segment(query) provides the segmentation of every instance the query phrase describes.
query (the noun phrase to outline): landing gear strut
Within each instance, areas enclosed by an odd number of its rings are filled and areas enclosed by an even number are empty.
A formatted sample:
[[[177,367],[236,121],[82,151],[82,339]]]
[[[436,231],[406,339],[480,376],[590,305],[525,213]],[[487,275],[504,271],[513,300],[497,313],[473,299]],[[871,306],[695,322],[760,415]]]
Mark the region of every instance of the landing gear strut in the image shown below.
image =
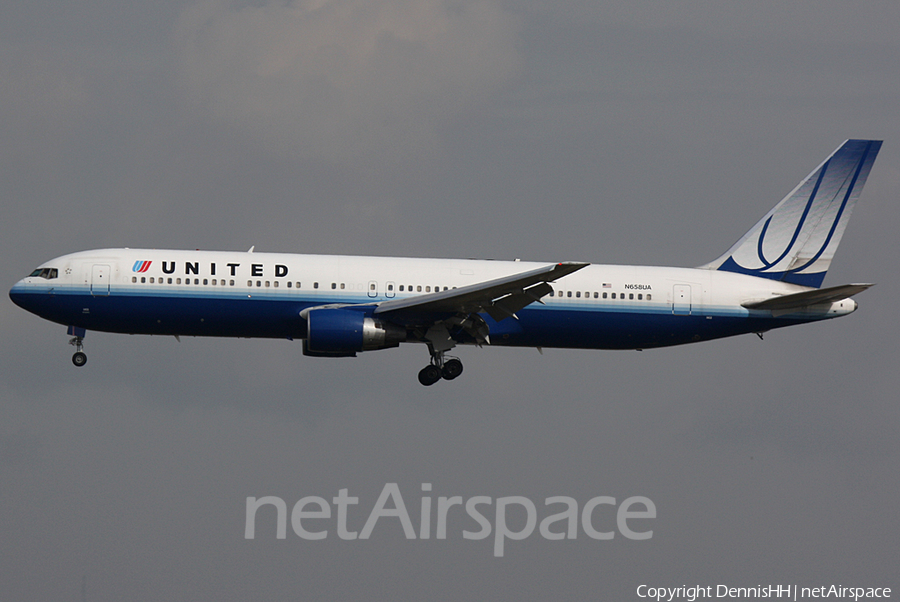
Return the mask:
[[[444,351],[436,351],[430,342],[428,345],[431,356],[431,363],[425,367],[419,372],[418,377],[420,383],[425,386],[431,386],[442,378],[446,380],[452,380],[459,376],[463,371],[463,364],[459,359],[455,358],[444,359]]]
[[[76,352],[73,354],[72,359],[73,364],[77,367],[81,367],[85,365],[87,361],[87,355],[83,351],[83,338],[80,336],[76,336],[69,340],[69,344],[76,347]]]

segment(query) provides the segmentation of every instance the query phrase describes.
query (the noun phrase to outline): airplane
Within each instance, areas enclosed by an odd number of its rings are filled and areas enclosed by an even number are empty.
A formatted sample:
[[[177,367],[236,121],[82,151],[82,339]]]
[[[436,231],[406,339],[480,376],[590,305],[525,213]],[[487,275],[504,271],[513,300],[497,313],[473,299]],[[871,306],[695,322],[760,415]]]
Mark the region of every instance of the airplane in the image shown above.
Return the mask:
[[[304,355],[316,357],[354,357],[361,352],[397,347],[404,342],[425,343],[432,359],[417,375],[423,386],[457,378],[464,370],[460,359],[447,354],[458,345],[599,349],[650,349],[753,333],[759,336],[772,329],[848,315],[858,308],[852,296],[874,285],[852,284],[820,288],[882,142],[875,140],[847,140],[717,260],[695,268],[607,265],[578,262],[536,263],[517,261],[316,255],[276,253],[199,251],[116,248],[71,253],[45,262],[13,286],[9,294],[15,304],[43,318],[67,326],[75,367],[87,364],[82,342],[88,330],[129,334],[300,339]]]

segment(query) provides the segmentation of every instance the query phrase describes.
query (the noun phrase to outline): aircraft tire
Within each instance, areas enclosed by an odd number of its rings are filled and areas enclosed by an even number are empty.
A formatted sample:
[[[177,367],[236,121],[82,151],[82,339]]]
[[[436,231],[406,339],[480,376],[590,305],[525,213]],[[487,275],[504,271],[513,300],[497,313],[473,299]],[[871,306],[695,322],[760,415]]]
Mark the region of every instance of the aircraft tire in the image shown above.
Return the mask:
[[[79,351],[72,356],[72,360],[73,364],[77,367],[81,367],[85,365],[87,361],[87,357],[85,353]]]
[[[441,371],[443,379],[452,380],[458,377],[463,371],[463,365],[461,361],[457,359],[450,359],[445,362]]]
[[[432,385],[441,379],[441,370],[433,365],[429,364],[419,372],[418,377],[419,382],[424,386],[428,386]]]

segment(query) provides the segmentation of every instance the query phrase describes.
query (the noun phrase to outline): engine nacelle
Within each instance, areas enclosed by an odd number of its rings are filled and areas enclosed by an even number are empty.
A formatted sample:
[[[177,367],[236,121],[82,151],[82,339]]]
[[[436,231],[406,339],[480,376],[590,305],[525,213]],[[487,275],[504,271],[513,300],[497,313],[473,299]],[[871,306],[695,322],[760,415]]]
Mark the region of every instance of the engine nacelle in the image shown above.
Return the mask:
[[[383,323],[366,315],[362,312],[353,310],[324,308],[307,311],[307,338],[304,342],[303,351],[305,355],[324,357],[340,357],[355,356],[356,352],[398,347],[400,343],[406,340],[406,329],[390,323]]]

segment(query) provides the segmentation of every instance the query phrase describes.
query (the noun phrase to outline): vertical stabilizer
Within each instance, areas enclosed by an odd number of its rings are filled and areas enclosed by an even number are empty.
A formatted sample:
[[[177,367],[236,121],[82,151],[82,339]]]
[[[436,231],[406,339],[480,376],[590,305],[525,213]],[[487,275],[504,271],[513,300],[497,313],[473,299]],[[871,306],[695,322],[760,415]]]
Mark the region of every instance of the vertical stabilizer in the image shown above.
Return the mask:
[[[721,257],[702,267],[751,275],[812,287],[821,286],[857,199],[883,142],[872,140],[847,140]]]

